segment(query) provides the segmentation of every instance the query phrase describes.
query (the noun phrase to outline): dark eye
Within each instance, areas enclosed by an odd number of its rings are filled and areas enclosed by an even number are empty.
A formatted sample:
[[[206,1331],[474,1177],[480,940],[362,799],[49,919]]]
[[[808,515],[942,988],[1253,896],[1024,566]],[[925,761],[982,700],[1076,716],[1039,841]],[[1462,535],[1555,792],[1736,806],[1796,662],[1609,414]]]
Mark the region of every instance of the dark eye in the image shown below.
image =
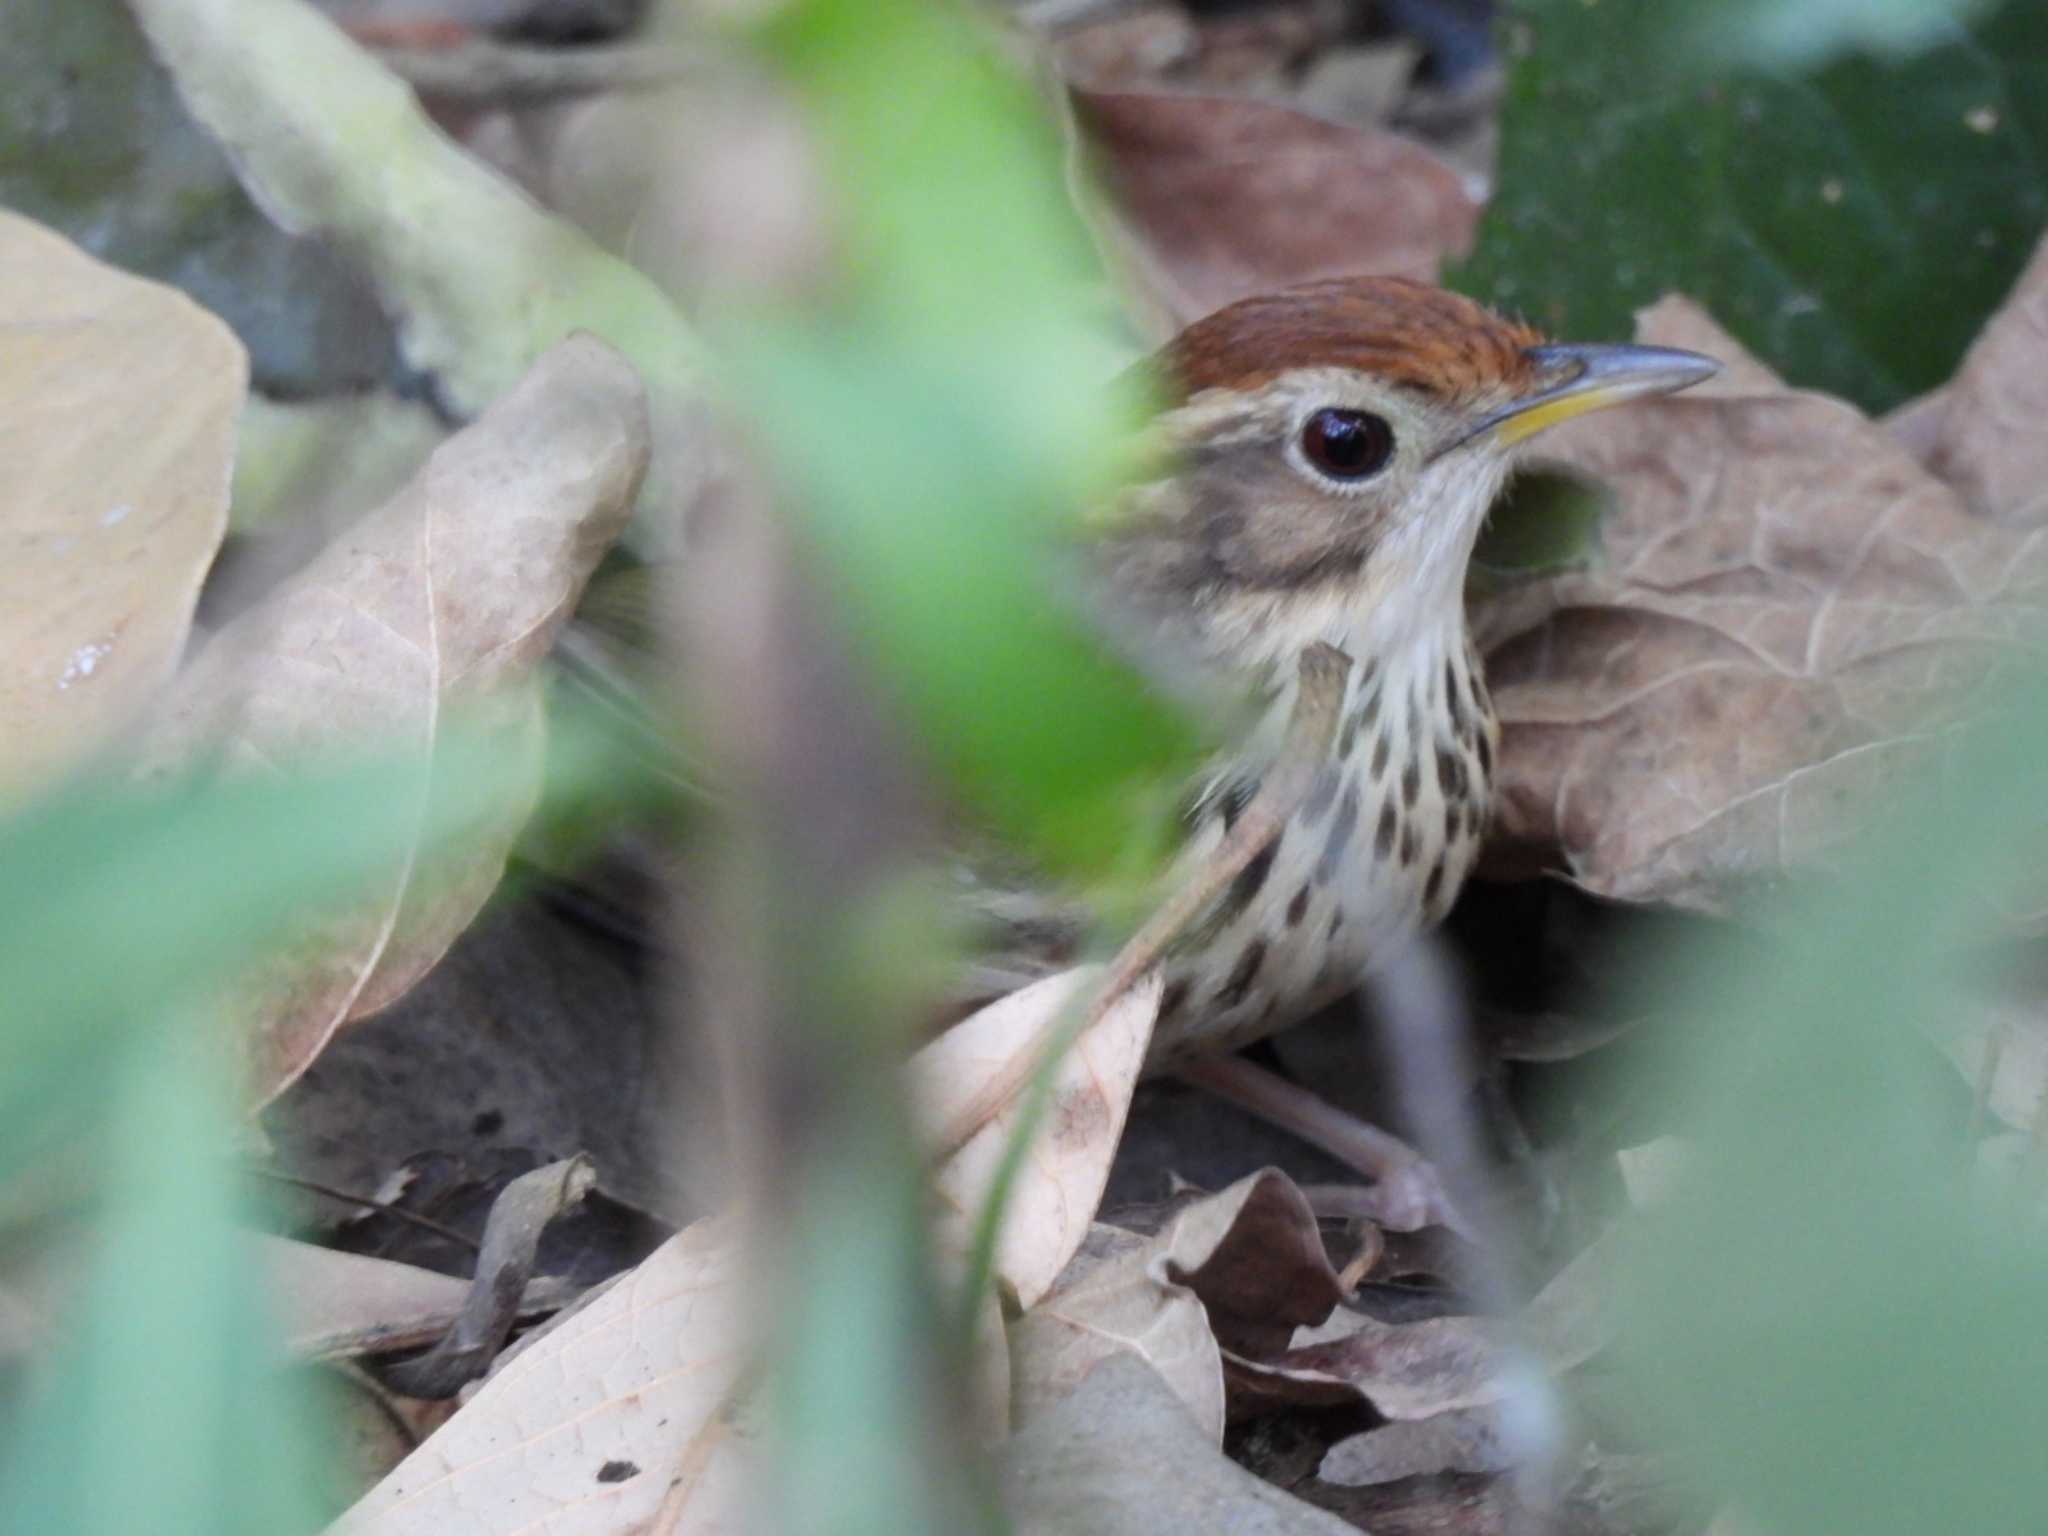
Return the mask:
[[[1354,410],[1327,408],[1315,412],[1302,427],[1301,447],[1310,465],[1334,479],[1353,480],[1369,476],[1385,466],[1394,451],[1394,435],[1387,421],[1378,415]]]

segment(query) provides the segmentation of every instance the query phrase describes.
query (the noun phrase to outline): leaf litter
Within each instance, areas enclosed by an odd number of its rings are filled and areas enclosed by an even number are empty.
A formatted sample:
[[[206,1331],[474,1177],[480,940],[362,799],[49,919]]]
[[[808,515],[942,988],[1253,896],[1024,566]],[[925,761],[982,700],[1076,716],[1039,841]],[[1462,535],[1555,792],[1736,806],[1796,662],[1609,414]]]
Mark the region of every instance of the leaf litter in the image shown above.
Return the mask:
[[[1588,888],[1627,899],[1726,910],[1751,883],[1823,864],[1847,822],[1843,796],[1870,793],[1929,749],[1914,724],[1929,699],[1954,700],[2025,644],[2035,616],[2036,434],[2021,430],[2042,342],[2040,260],[1946,389],[1888,428],[1784,386],[1678,300],[1649,313],[1642,337],[1715,351],[1733,364],[1710,392],[1601,419],[1557,439],[1556,458],[1617,489],[1597,558],[1495,596],[1481,617],[1507,721],[1505,835],[1561,854]],[[1464,1316],[1390,1325],[1348,1310],[1306,1202],[1270,1173],[1185,1208],[1152,1237],[1090,1225],[1129,1099],[1152,1001],[1140,995],[1068,1065],[998,1262],[1020,1314],[1007,1337],[1020,1422],[1008,1477],[1025,1529],[1089,1515],[1156,1529],[1158,1483],[1188,1502],[1188,1519],[1276,1530],[1341,1529],[1235,1471],[1213,1451],[1224,1410],[1210,1361],[1281,1392],[1338,1389],[1393,1419],[1324,1463],[1329,1479],[1509,1465],[1492,1412],[1514,1379],[1502,1328]],[[541,1530],[711,1529],[739,1504],[748,1433],[728,1224],[699,1224],[506,1362],[465,1410],[345,1522],[344,1530],[496,1530],[535,1517]],[[1334,247],[1287,249],[1271,232],[1299,226],[1300,186],[1400,175],[1403,153],[1262,102],[1077,95],[1120,203],[1116,216],[1169,314],[1316,270]],[[264,1080],[288,1078],[343,1018],[396,996],[468,921],[502,867],[502,847],[426,896],[400,888],[371,926],[406,935],[395,956],[343,937],[309,1025],[265,1046]],[[301,718],[266,719],[261,689],[206,653],[192,676],[220,675],[219,694],[168,706],[267,728],[159,728],[169,751],[223,738],[256,767],[282,742],[333,740],[358,719],[328,697]],[[1372,260],[1429,270],[1470,233],[1469,214],[1433,165],[1403,195]],[[1015,1022],[1027,1043],[1081,983],[1070,975],[925,1058],[940,1093],[969,1093]],[[1595,1292],[1576,1264],[1534,1303],[1523,1332],[1558,1331],[1535,1355],[1561,1371],[1591,1352],[1580,1311]],[[1294,161],[1301,175],[1249,188],[1251,162],[1215,164],[1213,141],[1178,164],[1197,118],[1265,146],[1259,165]],[[1006,1125],[994,1123],[940,1175],[941,1203],[970,1212]],[[519,674],[573,598],[551,569],[544,616],[516,630]],[[438,720],[441,700],[409,684],[359,719]],[[469,445],[481,455],[518,451],[522,424],[490,413]],[[1172,218],[1200,204],[1258,236],[1232,241]],[[606,491],[603,527],[559,563],[581,574],[608,540],[615,497]],[[492,572],[468,572],[446,584],[459,605],[499,594]],[[519,743],[533,717],[508,704],[499,723]],[[502,659],[474,638],[474,666]]]

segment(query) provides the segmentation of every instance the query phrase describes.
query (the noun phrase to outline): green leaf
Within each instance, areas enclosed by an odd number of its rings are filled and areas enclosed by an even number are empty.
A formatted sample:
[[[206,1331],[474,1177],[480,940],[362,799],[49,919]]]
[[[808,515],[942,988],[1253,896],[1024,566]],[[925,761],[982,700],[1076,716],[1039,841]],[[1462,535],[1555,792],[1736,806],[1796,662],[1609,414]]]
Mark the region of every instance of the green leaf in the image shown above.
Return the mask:
[[[162,1027],[131,1041],[123,1054],[94,1063],[105,1114],[104,1209],[59,1347],[45,1360],[28,1402],[11,1425],[0,1477],[0,1530],[84,1536],[290,1536],[315,1530],[327,1513],[309,1407],[294,1395],[266,1327],[267,1300],[249,1236],[237,1228],[226,1145],[232,1118],[209,1056],[184,1029]]]
[[[920,742],[996,827],[1069,869],[1102,872],[1124,846],[1150,786],[1179,782],[1192,760],[1194,732],[1097,642],[1062,603],[1043,513],[1057,492],[954,375],[894,352],[884,339],[850,339],[838,349],[812,333],[774,350],[758,335],[753,357],[763,392],[798,420],[835,422],[830,454],[806,454],[789,467],[807,525],[826,557],[835,595],[854,637],[904,707]]]
[[[1519,0],[1509,31],[1513,63],[1498,188],[1472,259],[1451,278],[1462,289],[1574,340],[1627,337],[1633,311],[1673,289],[1687,293],[1795,384],[1836,392],[1876,411],[1945,381],[1983,319],[2002,300],[2048,220],[2048,7],[2017,2],[1975,22],[1958,18],[1976,7],[1887,4],[1890,26],[1793,28],[1780,5],[1760,30],[1753,0],[1703,5],[1661,0],[1626,6],[1571,0]],[[1914,55],[1845,54],[1817,66],[1792,64],[1874,36],[1926,45]],[[1723,60],[1763,52],[1777,67],[1733,70]]]
[[[1162,784],[1180,784],[1198,760],[1199,734],[1092,633],[1057,570],[1059,545],[1089,498],[1102,492],[1126,422],[1091,367],[1100,351],[1082,301],[1093,266],[1064,187],[1057,141],[1029,93],[994,60],[958,8],[906,0],[818,0],[781,18],[771,35],[817,115],[846,218],[851,274],[828,315],[753,320],[731,343],[764,421],[808,423],[817,430],[777,435],[790,487],[821,552],[845,621],[931,755],[993,826],[1060,868],[1099,875],[1125,864],[1139,805]]]
[[[322,906],[344,900],[362,880],[456,829],[465,807],[503,792],[505,775],[519,771],[457,726],[446,732],[430,767],[419,757],[394,757],[284,777],[206,782],[196,777],[156,790],[89,781],[0,823],[0,1091],[0,1175],[16,1165],[45,1135],[88,1130],[104,1112],[103,1074],[111,1054],[161,1029]],[[553,766],[553,793],[562,801],[584,793],[607,772],[584,733],[564,733]],[[434,798],[440,821],[421,825],[419,779],[428,772],[469,792]]]
[[[1699,946],[1650,972],[1653,1005],[1677,1015],[1662,1088],[1689,1150],[1675,1194],[1653,1210],[1625,1272],[1627,1364],[1646,1424],[1661,1425],[1716,1501],[1733,1500],[1747,1527],[1775,1536],[1834,1531],[1903,1536],[1932,1529],[2027,1530],[2048,1503],[2048,1465],[2037,1452],[2041,1382],[2048,1377],[2048,1332],[2040,1327],[2048,1248],[2028,1201],[1971,1173],[1960,1094],[1920,1033],[1953,1006],[1958,956],[1985,914],[1996,871],[2016,872],[2013,806],[2040,804],[2048,755],[2048,691],[2035,683],[1941,761],[1942,795],[1902,793],[1887,798],[1887,820],[1854,878],[1757,918],[1763,931]]]

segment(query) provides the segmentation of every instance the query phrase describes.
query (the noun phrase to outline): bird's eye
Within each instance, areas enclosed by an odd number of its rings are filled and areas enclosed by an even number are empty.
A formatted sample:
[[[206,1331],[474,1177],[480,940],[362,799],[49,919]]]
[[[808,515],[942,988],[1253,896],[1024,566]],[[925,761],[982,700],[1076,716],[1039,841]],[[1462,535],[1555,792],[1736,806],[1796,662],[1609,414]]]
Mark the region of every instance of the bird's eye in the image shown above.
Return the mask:
[[[1386,419],[1368,412],[1326,407],[1310,416],[1301,430],[1301,448],[1308,462],[1321,473],[1338,480],[1357,480],[1373,474],[1385,466],[1394,452],[1394,434]]]

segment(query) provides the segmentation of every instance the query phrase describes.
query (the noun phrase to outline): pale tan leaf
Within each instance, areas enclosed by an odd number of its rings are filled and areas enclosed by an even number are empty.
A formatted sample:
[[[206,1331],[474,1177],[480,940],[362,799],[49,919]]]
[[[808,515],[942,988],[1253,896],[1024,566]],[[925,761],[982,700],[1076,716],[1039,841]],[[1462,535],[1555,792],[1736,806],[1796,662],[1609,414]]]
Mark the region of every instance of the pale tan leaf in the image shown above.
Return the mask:
[[[736,1530],[750,1451],[733,1409],[743,1358],[745,1288],[735,1225],[724,1219],[700,1222],[677,1235],[621,1280],[503,1365],[464,1407],[336,1525],[335,1536],[636,1536],[643,1532],[694,1533]]]
[[[363,1353],[430,1342],[456,1320],[470,1291],[469,1282],[408,1264],[259,1234],[254,1240],[287,1347],[296,1354]]]
[[[1252,1536],[1356,1536],[1353,1527],[1264,1481],[1225,1458],[1164,1381],[1136,1357],[1121,1353],[1101,1361],[1070,1395],[1015,1438],[1003,1457],[1003,1493],[1016,1530],[1026,1536],[1125,1536],[1151,1536],[1160,1532],[1226,1532]]]
[[[1293,1181],[1275,1170],[1262,1170],[1218,1193],[1180,1201],[1149,1237],[1097,1225],[1086,1248],[1047,1296],[1013,1327],[1011,1353],[1015,1405],[1025,1424],[1062,1398],[1108,1354],[1134,1354],[1160,1373],[1214,1443],[1220,1443],[1224,1419],[1223,1349],[1282,1348],[1298,1326],[1324,1321],[1344,1295],[1344,1287],[1329,1263],[1313,1213]]]
[[[1053,1288],[1009,1330],[1013,1408],[1019,1426],[1028,1425],[1068,1395],[1100,1360],[1114,1353],[1132,1353],[1160,1374],[1213,1444],[1220,1444],[1224,1426],[1224,1388],[1221,1357],[1199,1298],[1158,1263],[1162,1240],[1099,1224]]]
[[[1234,300],[1319,277],[1375,272],[1433,281],[1444,258],[1469,249],[1479,208],[1458,173],[1423,146],[1389,132],[1346,127],[1264,101],[1213,96],[1075,91],[1071,109],[1079,159],[1101,182],[1101,194],[1080,199],[1112,264],[1123,273],[1161,336]]]
[[[2022,660],[2048,609],[2048,561],[2039,535],[1975,518],[1883,429],[1837,400],[1779,390],[1688,306],[1667,303],[1643,317],[1642,340],[1690,342],[1737,361],[1719,395],[1646,402],[1572,423],[1546,442],[1546,454],[1606,482],[1616,497],[1596,561],[1490,595],[1474,612],[1505,730],[1498,830],[1508,841],[1557,851],[1582,884],[1605,895],[1722,910],[1755,880],[1823,866],[1866,808],[1922,763],[1940,731],[2002,667]]]
[[[381,875],[362,902],[310,929],[255,990],[260,1000],[249,1052],[256,1091],[270,1096],[302,1072],[338,1026],[389,1004],[437,960],[489,896],[537,792],[543,742],[537,668],[595,565],[624,525],[646,463],[649,444],[643,396],[633,368],[603,344],[583,336],[554,349],[487,415],[439,449],[407,489],[212,639],[170,689],[146,739],[146,760],[159,772],[192,761],[219,761],[226,771],[260,773],[367,751],[432,747],[455,721],[521,768],[502,798],[474,803],[471,787],[424,777],[417,790],[422,828],[434,804],[465,833],[431,857],[421,848]]]
[[[1160,993],[1157,974],[1132,987],[1075,1046],[1061,1064],[1051,1112],[1040,1127],[1010,1200],[997,1253],[997,1272],[1024,1308],[1035,1304],[1078,1250],[1096,1212],[1151,1033]],[[1071,1008],[1084,1007],[1101,969],[1087,966],[1046,978],[990,1005],[923,1048],[911,1064],[913,1090],[927,1124],[945,1125],[987,1085],[1033,1055],[1046,1032]],[[959,1147],[935,1178],[952,1233],[968,1231],[982,1208],[1022,1107],[1011,1101]]]
[[[173,289],[107,268],[42,226],[0,209],[0,543],[0,801],[31,788],[104,744],[158,694],[183,653],[200,584],[225,532],[236,417],[247,387],[244,350],[223,324]]]
[[[2034,527],[2048,521],[2048,365],[2048,240],[2044,240],[2020,277],[2014,293],[1981,333],[1952,381],[1940,393],[1936,427],[1923,458],[1933,472],[1954,488],[1977,515],[2013,526]]]

